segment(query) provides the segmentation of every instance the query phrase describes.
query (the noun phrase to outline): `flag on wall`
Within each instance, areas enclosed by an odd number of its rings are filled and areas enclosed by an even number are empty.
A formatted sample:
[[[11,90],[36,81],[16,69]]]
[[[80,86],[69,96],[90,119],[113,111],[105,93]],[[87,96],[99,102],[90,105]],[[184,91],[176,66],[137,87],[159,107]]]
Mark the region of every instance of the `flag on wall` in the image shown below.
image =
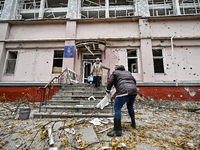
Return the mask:
[[[64,57],[74,57],[74,46],[64,46]]]

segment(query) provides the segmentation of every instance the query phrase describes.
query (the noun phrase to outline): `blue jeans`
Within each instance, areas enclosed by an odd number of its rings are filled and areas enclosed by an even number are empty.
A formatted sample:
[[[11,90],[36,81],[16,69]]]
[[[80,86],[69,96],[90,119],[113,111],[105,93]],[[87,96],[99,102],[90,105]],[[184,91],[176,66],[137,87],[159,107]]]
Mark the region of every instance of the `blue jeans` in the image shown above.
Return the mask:
[[[135,115],[134,109],[133,106],[136,96],[137,95],[128,95],[126,96],[120,97],[116,97],[114,105],[114,109],[115,113],[114,118],[121,119],[121,109],[125,103],[125,102],[127,103],[127,107],[129,115]]]

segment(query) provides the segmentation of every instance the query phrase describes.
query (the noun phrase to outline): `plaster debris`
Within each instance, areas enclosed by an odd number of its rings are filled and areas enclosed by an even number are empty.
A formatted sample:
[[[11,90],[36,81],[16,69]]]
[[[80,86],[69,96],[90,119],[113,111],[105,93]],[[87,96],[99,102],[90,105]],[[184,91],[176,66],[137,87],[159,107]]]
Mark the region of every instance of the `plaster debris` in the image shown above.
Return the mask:
[[[91,99],[96,100],[94,97],[95,96],[91,96],[87,99],[90,101]]]
[[[93,145],[95,146],[93,147],[99,147],[100,145],[99,140],[92,126],[88,127],[86,127],[79,130],[80,133],[83,133],[83,136],[80,138],[84,141],[89,141],[87,142],[98,143]]]
[[[101,121],[103,120],[96,118],[95,118],[91,121],[89,122],[92,123],[94,125],[101,125]]]
[[[146,149],[150,150],[161,149],[179,149],[184,147],[186,149],[200,149],[200,140],[198,135],[200,134],[199,117],[199,112],[191,112],[180,108],[195,108],[199,109],[200,103],[198,102],[163,101],[144,101],[136,100],[134,105],[137,130],[133,130],[130,125],[130,117],[125,113],[126,107],[123,107],[122,116],[122,127],[123,133],[121,137],[108,137],[106,133],[113,129],[113,117],[109,118],[98,118],[88,117],[79,119],[75,117],[55,120],[51,118],[33,119],[32,117],[34,110],[30,113],[30,118],[26,120],[21,120],[10,118],[5,114],[1,113],[0,117],[2,121],[0,123],[0,148],[5,149],[34,149],[32,150],[45,149],[53,150],[62,149],[99,149],[97,150],[106,149],[118,149],[123,148],[128,150],[137,149]],[[53,135],[54,141],[54,145],[52,148],[47,142],[49,138],[48,133],[50,127],[52,130],[50,135]],[[2,105],[0,105],[0,109],[2,109]],[[166,108],[171,107],[170,110]]]
[[[56,147],[52,148],[48,149],[50,150],[58,150],[58,148]]]

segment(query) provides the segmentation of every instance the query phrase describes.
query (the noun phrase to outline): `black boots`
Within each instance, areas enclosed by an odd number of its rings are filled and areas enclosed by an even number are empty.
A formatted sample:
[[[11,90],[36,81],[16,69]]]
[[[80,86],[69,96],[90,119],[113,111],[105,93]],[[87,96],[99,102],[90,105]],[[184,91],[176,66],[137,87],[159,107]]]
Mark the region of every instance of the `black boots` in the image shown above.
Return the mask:
[[[121,119],[118,119],[114,118],[114,127],[113,131],[108,132],[107,135],[113,137],[114,135],[119,136],[123,135],[122,134],[121,123]]]
[[[134,129],[136,129],[135,116],[136,115],[130,115],[131,119],[131,127]]]
[[[107,135],[113,137],[114,135],[119,136],[123,135],[122,134],[121,123],[121,119],[118,119],[114,118],[114,129],[111,131],[107,133]],[[130,116],[131,120],[131,127],[134,129],[136,129],[135,116],[136,115],[132,115]]]

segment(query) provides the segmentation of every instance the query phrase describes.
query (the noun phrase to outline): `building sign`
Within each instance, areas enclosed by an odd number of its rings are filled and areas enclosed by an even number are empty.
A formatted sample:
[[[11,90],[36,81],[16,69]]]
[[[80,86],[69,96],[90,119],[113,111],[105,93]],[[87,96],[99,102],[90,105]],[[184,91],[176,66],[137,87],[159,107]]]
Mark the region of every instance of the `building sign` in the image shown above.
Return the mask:
[[[74,46],[64,46],[64,57],[74,57]]]

